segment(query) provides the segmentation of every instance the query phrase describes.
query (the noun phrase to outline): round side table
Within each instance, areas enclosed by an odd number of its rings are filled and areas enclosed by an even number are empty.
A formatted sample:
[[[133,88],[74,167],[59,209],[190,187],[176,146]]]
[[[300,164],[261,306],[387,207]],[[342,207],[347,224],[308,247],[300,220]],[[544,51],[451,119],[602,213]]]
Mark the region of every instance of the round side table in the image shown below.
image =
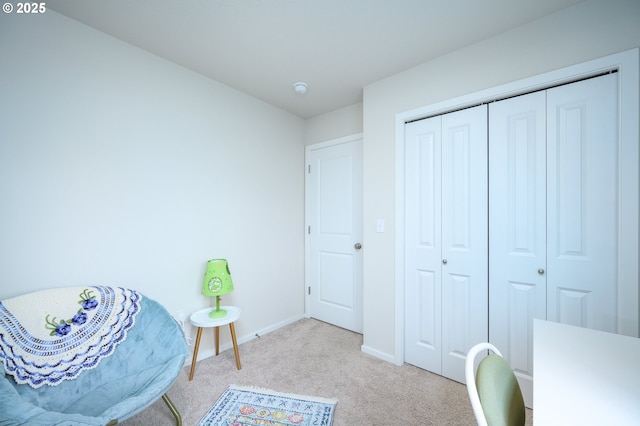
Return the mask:
[[[240,370],[241,366],[234,325],[234,323],[239,317],[241,312],[240,308],[233,306],[221,306],[221,308],[227,311],[226,317],[218,318],[210,318],[209,314],[214,308],[207,308],[193,313],[190,317],[190,321],[192,325],[198,327],[189,378],[190,382],[193,378],[202,332],[202,328],[208,328],[215,327],[215,336],[216,356],[219,356],[219,327],[224,325],[229,324],[236,360],[237,369]]]

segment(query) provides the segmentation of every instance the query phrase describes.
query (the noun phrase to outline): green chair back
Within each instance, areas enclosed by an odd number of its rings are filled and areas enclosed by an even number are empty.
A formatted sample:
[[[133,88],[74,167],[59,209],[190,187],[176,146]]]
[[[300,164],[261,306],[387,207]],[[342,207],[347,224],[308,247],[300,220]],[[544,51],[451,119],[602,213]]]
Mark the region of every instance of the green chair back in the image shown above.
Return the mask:
[[[525,406],[520,388],[514,373],[509,364],[500,356],[492,354],[483,359],[478,366],[476,373],[476,386],[485,417],[489,426],[504,426],[525,425]]]

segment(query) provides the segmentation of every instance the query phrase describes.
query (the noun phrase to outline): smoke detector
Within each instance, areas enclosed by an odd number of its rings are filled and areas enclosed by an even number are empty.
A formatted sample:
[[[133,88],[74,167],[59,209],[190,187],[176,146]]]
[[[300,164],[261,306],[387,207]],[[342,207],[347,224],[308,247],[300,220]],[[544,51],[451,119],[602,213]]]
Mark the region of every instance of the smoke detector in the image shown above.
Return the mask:
[[[304,94],[307,92],[308,88],[308,84],[304,82],[298,82],[294,84],[293,87],[296,93],[300,94]]]

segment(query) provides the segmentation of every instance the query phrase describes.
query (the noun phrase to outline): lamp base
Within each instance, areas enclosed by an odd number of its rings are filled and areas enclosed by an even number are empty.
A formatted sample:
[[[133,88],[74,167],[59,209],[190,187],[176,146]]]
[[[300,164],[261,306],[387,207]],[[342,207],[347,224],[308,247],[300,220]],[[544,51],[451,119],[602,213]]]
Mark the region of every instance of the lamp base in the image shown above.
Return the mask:
[[[208,316],[211,318],[222,318],[226,316],[227,315],[227,311],[223,309],[214,309],[210,311]]]

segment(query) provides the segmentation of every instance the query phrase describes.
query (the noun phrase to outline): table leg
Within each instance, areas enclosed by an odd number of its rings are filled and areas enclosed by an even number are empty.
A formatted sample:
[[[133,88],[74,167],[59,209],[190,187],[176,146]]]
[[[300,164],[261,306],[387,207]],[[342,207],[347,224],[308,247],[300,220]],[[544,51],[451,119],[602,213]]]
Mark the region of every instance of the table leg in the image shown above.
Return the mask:
[[[239,354],[235,331],[234,324],[232,321],[229,325],[230,327],[231,335],[234,349],[237,366],[237,369],[240,370],[241,368],[241,364]]]
[[[215,332],[214,330],[215,338],[215,350],[216,348],[215,355],[218,356],[219,354],[219,327],[215,327]]]
[[[198,328],[194,350],[193,354],[191,367],[190,371],[189,380],[190,381],[193,379],[197,358],[202,331],[202,327],[198,327]]]

